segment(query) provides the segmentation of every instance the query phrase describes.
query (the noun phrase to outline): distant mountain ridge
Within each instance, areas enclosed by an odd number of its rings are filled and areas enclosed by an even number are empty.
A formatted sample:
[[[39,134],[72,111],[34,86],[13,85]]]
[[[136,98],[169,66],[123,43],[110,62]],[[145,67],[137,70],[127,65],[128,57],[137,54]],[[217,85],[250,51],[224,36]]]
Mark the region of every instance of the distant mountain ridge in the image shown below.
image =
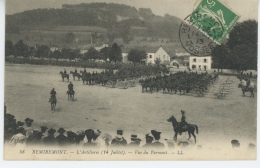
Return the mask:
[[[81,3],[83,4],[72,5],[64,4],[61,9],[38,9],[26,11],[17,14],[11,15],[6,15],[6,20],[7,26],[15,26],[21,28],[29,29],[40,28],[51,29],[57,26],[97,26],[108,29],[113,28],[124,28],[132,26],[139,27],[147,27],[146,35],[152,35],[160,37],[172,37],[173,30],[178,29],[178,27],[181,22],[181,20],[176,17],[166,14],[164,17],[160,16],[154,15],[151,9],[145,8],[141,8],[137,10],[137,8],[126,5],[110,3],[109,4],[105,3]]]

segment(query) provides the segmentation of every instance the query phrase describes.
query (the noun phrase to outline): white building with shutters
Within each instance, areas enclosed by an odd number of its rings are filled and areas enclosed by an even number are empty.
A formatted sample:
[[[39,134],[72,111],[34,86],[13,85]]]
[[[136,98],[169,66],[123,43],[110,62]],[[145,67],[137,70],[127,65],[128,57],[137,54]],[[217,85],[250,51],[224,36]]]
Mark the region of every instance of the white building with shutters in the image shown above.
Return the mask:
[[[211,70],[212,58],[211,56],[201,56],[203,57],[195,56],[190,56],[189,59],[189,68],[195,70]]]

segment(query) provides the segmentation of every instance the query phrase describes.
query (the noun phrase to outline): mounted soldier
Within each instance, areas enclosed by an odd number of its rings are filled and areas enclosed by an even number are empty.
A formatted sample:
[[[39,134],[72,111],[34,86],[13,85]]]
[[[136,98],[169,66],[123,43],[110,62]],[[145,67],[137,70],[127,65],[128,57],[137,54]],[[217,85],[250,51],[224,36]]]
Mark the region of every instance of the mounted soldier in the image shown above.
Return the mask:
[[[55,88],[53,88],[50,93],[51,94],[51,98],[56,97],[56,93]]]
[[[68,74],[67,73],[66,69],[64,69],[64,75]]]
[[[57,102],[56,96],[56,92],[54,88],[53,88],[50,93],[51,97],[50,97],[49,101],[51,104],[51,110],[54,111],[55,111],[55,107]]]
[[[182,131],[183,130],[185,130],[187,126],[188,122],[187,124],[186,119],[185,111],[181,110],[182,115],[181,120],[180,126]],[[181,130],[180,135],[182,134],[182,132]]]
[[[77,74],[77,69],[75,67],[75,74]]]
[[[69,91],[73,91],[73,85],[71,81],[70,84],[68,86]]]

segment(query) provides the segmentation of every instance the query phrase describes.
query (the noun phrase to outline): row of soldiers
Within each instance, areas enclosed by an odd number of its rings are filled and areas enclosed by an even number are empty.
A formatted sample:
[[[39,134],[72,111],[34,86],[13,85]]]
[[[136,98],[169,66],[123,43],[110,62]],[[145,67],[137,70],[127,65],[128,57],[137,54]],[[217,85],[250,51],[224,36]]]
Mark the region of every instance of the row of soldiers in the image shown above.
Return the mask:
[[[119,79],[138,78],[142,76],[146,76],[157,75],[162,73],[165,74],[169,73],[169,70],[165,67],[167,66],[147,66],[136,64],[127,64],[123,66],[122,66],[117,69],[113,69],[111,68],[107,69],[101,73],[93,72],[91,73],[86,71],[86,69],[85,67],[83,71],[77,72],[79,71],[75,68],[74,74],[79,74],[77,75],[82,76],[83,80],[85,78],[89,80],[91,77],[91,80],[96,80],[98,81],[104,79],[108,80],[112,80],[115,79],[115,80]],[[65,68],[63,74],[67,74],[67,72]],[[91,81],[92,83],[96,83],[95,81]],[[91,83],[88,81],[87,81],[87,82]]]
[[[191,92],[192,90],[197,89],[201,90],[201,92],[204,92],[208,87],[211,84],[218,78],[217,74],[212,75],[207,73],[208,72],[199,74],[192,72],[189,73],[185,71],[183,72],[178,72],[174,74],[170,74],[169,76],[166,75],[162,77],[162,76],[151,77],[146,79],[141,79],[140,82],[141,84],[143,89],[147,89],[148,87],[151,92],[155,90],[157,92],[161,89],[162,89],[164,94],[167,91],[172,93],[174,90],[176,94],[176,92],[179,91],[183,91],[187,94]]]

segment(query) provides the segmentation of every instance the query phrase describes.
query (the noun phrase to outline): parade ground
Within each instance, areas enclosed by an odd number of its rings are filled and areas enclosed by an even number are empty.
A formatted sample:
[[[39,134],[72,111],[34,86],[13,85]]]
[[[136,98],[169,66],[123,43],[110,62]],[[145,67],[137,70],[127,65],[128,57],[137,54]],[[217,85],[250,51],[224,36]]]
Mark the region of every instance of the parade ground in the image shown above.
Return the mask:
[[[199,130],[197,137],[197,145],[201,145],[205,148],[218,148],[218,143],[223,143],[231,146],[230,142],[233,138],[239,140],[242,148],[246,148],[250,142],[256,144],[256,126],[257,115],[256,108],[257,96],[256,92],[254,98],[249,97],[249,92],[246,93],[246,97],[242,97],[242,93],[240,88],[238,88],[239,80],[234,76],[220,76],[220,80],[228,78],[233,81],[230,93],[223,99],[217,99],[214,95],[209,93],[203,97],[196,97],[176,94],[150,93],[142,93],[140,85],[126,89],[110,88],[95,85],[91,86],[83,85],[82,81],[73,81],[72,74],[69,79],[74,83],[75,97],[74,101],[68,100],[67,93],[69,81],[63,82],[59,72],[65,69],[69,72],[74,71],[74,67],[39,66],[33,65],[5,64],[5,104],[7,107],[7,112],[15,116],[18,121],[24,121],[28,116],[34,120],[32,126],[37,129],[44,125],[48,127],[58,129],[61,127],[68,131],[75,131],[90,129],[99,129],[103,133],[108,133],[115,137],[117,129],[123,129],[125,138],[129,140],[131,134],[136,134],[145,142],[145,135],[154,129],[161,132],[161,141],[165,143],[165,139],[172,139],[174,134],[172,124],[166,121],[173,114],[179,122],[181,118],[181,110],[186,111],[186,122],[197,125]],[[57,95],[57,101],[56,111],[52,114],[49,100],[51,88],[55,88]],[[178,140],[187,140],[188,134],[184,133],[178,136]],[[88,72],[96,71],[100,72],[102,70],[96,69],[87,69]],[[193,136],[188,143],[194,144]],[[78,67],[78,71],[84,69]]]

